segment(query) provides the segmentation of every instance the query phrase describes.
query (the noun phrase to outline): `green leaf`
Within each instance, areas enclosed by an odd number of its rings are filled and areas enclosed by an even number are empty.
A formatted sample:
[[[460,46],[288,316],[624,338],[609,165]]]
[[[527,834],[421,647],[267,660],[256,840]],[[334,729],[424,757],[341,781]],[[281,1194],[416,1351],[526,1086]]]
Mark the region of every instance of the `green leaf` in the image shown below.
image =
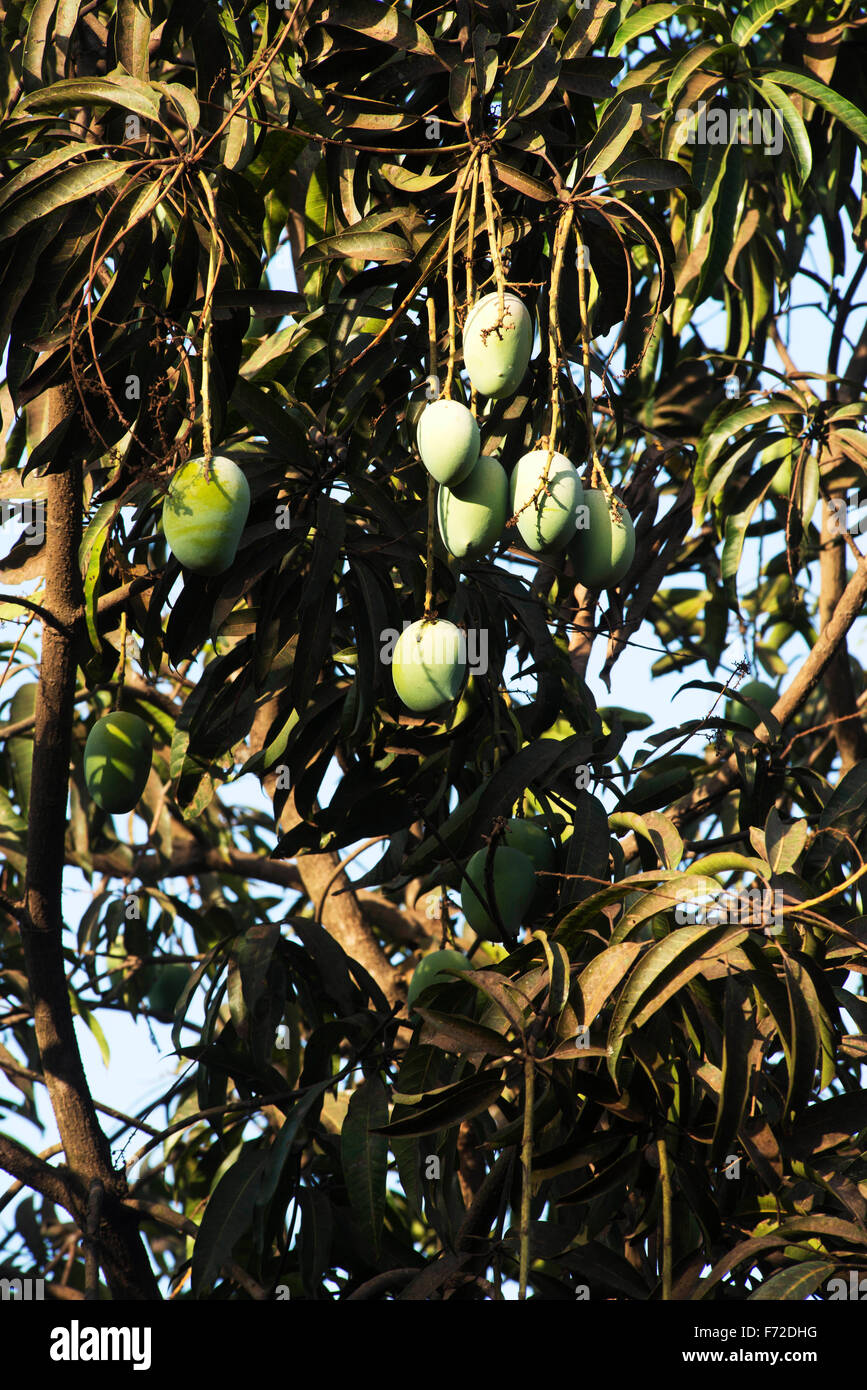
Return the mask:
[[[140,80],[147,79],[149,64],[149,44],[151,28],[150,0],[117,0],[115,49],[118,61],[132,76]]]
[[[444,1051],[466,1056],[475,1066],[487,1057],[497,1058],[513,1051],[513,1047],[493,1030],[461,1017],[444,1014],[416,1005],[415,1010],[423,1020],[419,1041],[423,1045],[428,1045]]]
[[[742,1123],[750,1091],[750,1056],[755,1034],[755,1014],[748,988],[738,977],[731,977],[725,983],[721,1084],[712,1144],[712,1162],[721,1163],[730,1151]]]
[[[29,93],[22,98],[16,108],[16,112],[57,112],[84,105],[111,106],[135,113],[148,120],[157,120],[159,115],[159,94],[147,84],[136,80],[119,69],[115,69],[116,76],[110,73],[103,77],[79,78],[54,82],[50,86]]]
[[[561,48],[561,60],[564,62],[582,57],[591,51],[611,14],[617,7],[613,0],[596,0],[596,3],[578,8],[575,17],[565,35]]]
[[[500,1096],[504,1084],[500,1068],[493,1071],[485,1070],[434,1093],[431,1103],[417,1109],[413,1115],[381,1127],[380,1132],[391,1137],[417,1137],[438,1132],[484,1111]]]
[[[268,1153],[246,1145],[223,1176],[210,1196],[200,1225],[193,1252],[191,1286],[193,1297],[199,1299],[210,1292],[224,1263],[230,1260],[236,1243],[248,1228],[252,1220],[262,1174]]]
[[[836,91],[801,70],[784,66],[778,66],[764,71],[761,76],[787,89],[796,91],[816,102],[848,128],[863,146],[867,146],[867,115]]]
[[[551,201],[554,196],[552,189],[546,184],[521,170],[496,159],[492,159],[492,168],[501,182],[527,197],[540,202]]]
[[[114,160],[97,160],[66,171],[41,185],[38,189],[13,203],[0,218],[0,240],[5,239],[31,226],[57,209],[83,198],[91,198],[104,189],[116,183],[131,171],[128,163]]]
[[[665,99],[666,106],[672,106],[676,95],[686,83],[693,71],[702,66],[706,59],[712,58],[718,51],[718,45],[709,41],[704,41],[688,49],[678,61],[668,81]]]
[[[791,7],[798,0],[755,0],[736,18],[732,26],[732,40],[740,47],[744,47],[757,32],[764,27],[770,17],[777,11],[783,11]]]
[[[544,49],[566,6],[559,0],[538,0],[529,16],[522,25],[519,38],[509,62],[509,68],[512,70],[529,65]]]
[[[622,153],[629,141],[642,124],[642,104],[638,101],[619,96],[608,106],[595,134],[584,152],[581,182],[592,182],[596,175],[606,173]]]
[[[388,1140],[380,1129],[388,1120],[388,1098],[385,1086],[378,1075],[370,1075],[352,1094],[341,1133],[341,1163],[346,1187],[361,1236],[377,1258],[381,1249],[386,1196],[386,1183],[388,1167]]]
[[[569,998],[583,1027],[587,1027],[592,1023],[617,986],[633,965],[637,956],[643,948],[642,943],[629,941],[608,947],[593,958],[580,975]]]
[[[771,808],[765,824],[765,840],[768,861],[774,874],[782,874],[791,870],[802,853],[808,834],[808,825],[806,819],[799,819],[788,825],[784,824],[775,808]]]
[[[699,192],[693,185],[687,171],[675,161],[664,159],[644,159],[631,162],[610,174],[609,181],[612,186],[632,192],[645,192],[664,189],[678,188],[687,192],[690,202],[694,203],[699,200]]]
[[[831,829],[838,820],[855,810],[862,808],[867,800],[867,760],[856,763],[848,771],[835,788],[826,804],[819,820],[819,830]]]
[[[790,1268],[782,1269],[765,1280],[761,1284],[755,1291],[748,1295],[748,1301],[802,1301],[817,1290],[825,1280],[831,1278],[837,1266],[826,1261],[806,1261]]]
[[[614,812],[608,818],[610,827],[615,830],[629,830],[641,835],[650,842],[659,856],[665,869],[676,870],[683,856],[683,842],[673,823],[664,815],[653,810],[643,816],[628,812]]]
[[[813,164],[812,149],[804,121],[794,104],[780,86],[766,79],[760,78],[752,84],[772,107],[778,112],[799,176],[799,188],[803,189],[811,173]]]
[[[678,7],[671,4],[658,3],[642,6],[620,26],[615,35],[608,51],[611,57],[615,56],[635,39],[660,23],[673,17],[676,13]]]
[[[401,50],[421,54],[431,58],[437,58],[436,50],[428,34],[419,26],[414,23],[406,12],[395,5],[387,7],[372,0],[338,0],[318,11],[316,18],[317,23],[337,25],[362,34],[376,41]]]
[[[697,925],[681,927],[653,945],[635,966],[616,1004],[609,1029],[609,1068],[612,1078],[616,1080],[618,1064],[628,1031],[641,1026],[669,999],[712,961],[740,944],[749,934],[747,929]]]
[[[30,15],[24,47],[22,63],[26,87],[41,86],[43,82],[43,63],[49,26],[58,0],[37,0]]]
[[[399,191],[409,193],[424,191],[441,183],[452,176],[449,172],[440,174],[428,173],[415,173],[401,164],[386,162],[379,165],[377,173]]]

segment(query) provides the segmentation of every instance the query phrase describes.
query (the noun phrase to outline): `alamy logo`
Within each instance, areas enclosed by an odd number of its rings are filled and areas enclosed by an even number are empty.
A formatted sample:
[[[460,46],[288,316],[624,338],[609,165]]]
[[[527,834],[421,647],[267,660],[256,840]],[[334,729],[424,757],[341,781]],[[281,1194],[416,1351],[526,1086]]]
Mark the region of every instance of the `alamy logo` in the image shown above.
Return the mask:
[[[49,1352],[51,1360],[58,1362],[85,1361],[132,1361],[134,1370],[145,1370],[151,1368],[151,1327],[101,1327],[87,1326],[81,1327],[77,1319],[73,1319],[68,1326],[52,1328]]]
[[[867,502],[861,500],[857,490],[848,490],[846,498],[834,497],[828,500],[828,527],[830,535],[858,535],[867,530]]]
[[[848,1286],[842,1277],[834,1278],[829,1281],[827,1287],[828,1301],[844,1300],[867,1301],[867,1277],[859,1280],[857,1271],[850,1270]]]
[[[675,142],[701,145],[742,144],[762,145],[765,153],[776,156],[781,152],[783,141],[783,126],[777,111],[764,108],[728,109],[724,107],[709,107],[702,99],[696,112],[683,107],[675,113],[680,128],[675,135]]]
[[[686,896],[689,886],[685,884],[678,888],[679,899],[674,914],[677,925],[735,925],[761,927],[768,936],[781,934],[784,922],[784,892],[776,890],[756,888],[726,891],[707,900],[709,895]]]
[[[21,521],[25,528],[24,543],[28,545],[41,545],[45,537],[45,504],[44,500],[20,499],[5,499],[0,502],[0,526],[10,522]]]
[[[0,1301],[44,1301],[44,1279],[0,1278]]]
[[[460,661],[468,667],[471,674],[486,675],[488,668],[488,629],[472,629],[459,629],[458,655]],[[451,635],[445,633],[441,639],[435,631],[431,646],[426,647],[423,655],[410,648],[405,656],[406,660],[419,662],[433,660],[449,661],[452,657]],[[395,646],[400,635],[394,628],[388,628],[380,632],[380,658],[384,664],[391,664]],[[403,631],[413,625],[406,619],[403,623]]]

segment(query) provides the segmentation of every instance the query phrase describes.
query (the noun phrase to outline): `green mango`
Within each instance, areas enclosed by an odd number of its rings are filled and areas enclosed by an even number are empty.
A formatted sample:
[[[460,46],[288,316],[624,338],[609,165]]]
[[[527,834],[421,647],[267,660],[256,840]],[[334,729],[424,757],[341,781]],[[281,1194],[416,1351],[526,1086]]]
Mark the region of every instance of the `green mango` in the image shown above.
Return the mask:
[[[766,683],[752,679],[740,687],[738,693],[753,699],[765,709],[770,710],[779,698],[777,692]],[[745,725],[750,728],[755,728],[760,721],[760,716],[755,713],[746,705],[736,698],[727,699],[725,706],[725,718]]]
[[[781,465],[771,479],[770,491],[781,499],[788,500],[791,490],[794,463],[797,456],[795,449],[796,441],[789,435],[783,438],[775,441],[762,452],[759,465],[763,466],[778,461]]]
[[[500,844],[494,851],[493,874],[494,900],[492,904],[500,914],[507,935],[515,937],[537,889],[533,861],[522,851]],[[485,883],[485,868],[488,851],[487,846],[470,857],[466,871],[469,882],[461,879],[461,895],[462,909],[470,926],[482,937],[498,939],[500,930],[483,905],[483,898],[488,898]]]
[[[404,706],[416,713],[429,712],[456,698],[463,681],[466,669],[465,640],[457,627],[446,619],[428,621],[422,618],[403,630],[394,647],[391,666],[395,689]]]
[[[202,575],[215,575],[227,571],[233,563],[250,508],[250,489],[244,473],[231,459],[221,456],[211,458],[210,478],[206,478],[203,458],[196,458],[183,465],[173,477],[163,504],[163,530],[171,551],[183,566]]]
[[[151,766],[153,746],[150,730],[143,720],[135,714],[119,711],[103,716],[93,725],[87,739],[84,752],[84,775],[89,794],[104,811],[113,814],[132,811],[138,802],[146,784]]]
[[[571,552],[577,579],[587,588],[600,590],[616,586],[624,577],[632,564],[635,553],[635,532],[630,514],[622,506],[619,521],[613,518],[605,493],[600,488],[584,490],[582,505],[587,508],[587,514],[581,516]]]
[[[517,461],[510,480],[510,503],[512,515],[524,508],[517,520],[517,529],[528,548],[533,552],[556,551],[566,545],[574,536],[578,517],[577,507],[583,502],[583,488],[577,471],[566,456],[558,452],[553,453],[547,480],[547,491],[542,492],[530,506],[525,506],[533,496],[543,476],[548,457],[546,448],[528,452]]]
[[[13,782],[22,814],[26,819],[29,809],[34,741],[34,729],[9,739],[8,748],[12,771]],[[38,685],[34,681],[18,687],[12,699],[9,718],[10,724],[34,716]]]
[[[501,535],[507,518],[508,480],[502,465],[494,458],[482,454],[466,480],[454,488],[439,486],[437,504],[439,529],[444,545],[451,555],[461,559],[478,557],[486,553]]]
[[[148,973],[153,973],[153,982],[148,984],[147,997],[150,1007],[156,1013],[173,1014],[182,993],[191,977],[190,969],[185,964],[165,964],[151,967]]]
[[[444,973],[448,970],[468,971],[474,968],[466,956],[453,949],[444,949],[431,952],[423,957],[416,968],[409,984],[407,1001],[408,1006],[412,1006],[422,991],[432,985],[454,982],[454,976]]]
[[[525,305],[517,295],[507,292],[504,297],[504,316],[502,325],[498,328],[499,308],[497,291],[482,297],[470,310],[463,329],[463,347],[464,363],[474,390],[495,399],[513,395],[526,373],[533,345],[533,324]]]
[[[549,871],[554,868],[555,850],[550,838],[543,826],[531,820],[516,817],[508,820],[505,834],[502,841],[506,847],[521,851],[530,859],[536,871]]]
[[[437,482],[452,487],[467,479],[478,459],[480,448],[480,434],[478,425],[471,411],[459,401],[441,399],[426,405],[419,421],[417,431],[417,446],[423,463],[430,474]]]

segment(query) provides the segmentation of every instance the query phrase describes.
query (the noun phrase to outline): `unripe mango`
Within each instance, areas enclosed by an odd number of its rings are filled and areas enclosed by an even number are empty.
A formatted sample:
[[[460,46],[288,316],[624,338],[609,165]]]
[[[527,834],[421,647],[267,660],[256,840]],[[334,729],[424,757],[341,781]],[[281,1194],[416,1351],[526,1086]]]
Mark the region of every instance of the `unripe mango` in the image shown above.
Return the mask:
[[[553,869],[555,854],[554,846],[547,832],[543,826],[531,820],[515,817],[508,820],[506,829],[502,842],[506,847],[520,851],[530,859],[536,871],[549,871]]]
[[[535,552],[557,550],[565,546],[575,533],[578,515],[577,509],[583,500],[583,490],[578,473],[567,457],[556,451],[552,455],[545,489],[529,506],[525,506],[533,496],[542,479],[548,459],[547,449],[539,449],[528,453],[518,460],[510,478],[510,501],[512,515],[524,508],[517,520],[517,529],[528,548]]]
[[[423,990],[434,984],[446,984],[454,981],[454,976],[447,974],[448,970],[468,971],[474,968],[464,955],[453,949],[445,949],[432,952],[423,957],[416,968],[409,984],[407,1000],[409,1007],[413,1004]]]
[[[27,818],[29,807],[34,741],[34,730],[9,738],[8,747],[14,785],[22,815]],[[10,724],[34,716],[38,686],[36,682],[30,682],[19,687],[12,698],[9,719]]]
[[[423,618],[405,628],[395,644],[392,659],[392,676],[396,692],[405,706],[416,713],[428,712],[455,698],[461,686],[466,669],[465,640],[459,629],[446,619],[427,621]]]
[[[417,446],[423,463],[433,478],[440,483],[452,487],[467,479],[479,456],[480,434],[478,425],[471,411],[460,402],[442,398],[428,404],[421,415],[417,430]]]
[[[170,963],[151,967],[148,973],[149,977],[147,991],[147,996],[150,1007],[157,1013],[174,1014],[178,1002],[190,978],[190,969],[185,965],[180,963],[174,964]]]
[[[151,733],[146,723],[137,715],[127,712],[117,711],[104,716],[94,724],[87,738],[84,753],[84,775],[89,794],[102,809],[112,814],[132,811],[140,799],[150,771],[153,747]]]
[[[619,583],[631,566],[635,553],[635,534],[631,516],[621,504],[619,519],[614,519],[605,494],[600,488],[584,490],[583,504],[589,511],[582,517],[579,512],[579,523],[572,552],[576,576],[583,585],[592,589],[607,589]]]
[[[493,876],[493,906],[498,911],[507,935],[515,936],[535,894],[536,880],[532,861],[520,850],[509,848],[501,843],[494,849]],[[498,925],[485,908],[483,900],[489,900],[486,885],[486,861],[489,851],[487,847],[473,854],[468,863],[466,873],[470,881],[461,880],[461,895],[462,909],[470,926],[482,937],[498,940],[500,933]]]
[[[745,683],[740,689],[738,693],[753,699],[765,709],[770,710],[779,698],[777,692],[766,683],[754,679]],[[739,700],[735,698],[726,701],[725,710],[725,718],[745,725],[750,728],[755,728],[760,721],[760,716]]]
[[[788,500],[792,484],[795,440],[787,435],[785,438],[775,441],[764,450],[760,458],[760,462],[762,466],[778,461],[780,466],[771,479],[770,490],[775,496]]]
[[[439,487],[437,505],[439,530],[447,550],[457,558],[475,558],[487,552],[503,532],[507,515],[508,483],[506,474],[498,460],[482,454],[466,480],[455,488]]]
[[[244,473],[231,459],[215,455],[210,462],[210,478],[206,478],[204,459],[190,459],[173,477],[163,504],[163,530],[171,551],[183,566],[197,573],[212,575],[223,573],[232,565],[250,509],[250,490]]]
[[[499,398],[512,395],[520,384],[527,370],[533,343],[533,328],[530,316],[522,300],[512,293],[505,293],[503,322],[499,327],[499,307],[497,291],[482,297],[470,310],[463,329],[463,347],[464,363],[474,389],[490,397]]]

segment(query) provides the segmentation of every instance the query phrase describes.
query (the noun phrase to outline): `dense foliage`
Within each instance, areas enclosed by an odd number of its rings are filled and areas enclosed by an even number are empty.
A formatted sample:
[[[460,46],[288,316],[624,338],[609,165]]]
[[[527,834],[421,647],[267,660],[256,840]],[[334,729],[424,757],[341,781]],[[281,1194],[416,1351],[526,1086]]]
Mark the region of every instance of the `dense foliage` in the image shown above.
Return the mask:
[[[852,537],[833,532],[834,502],[865,478],[865,340],[851,342],[864,257],[841,289],[850,244],[865,246],[859,171],[867,148],[864,20],[852,3],[653,4],[373,3],[78,5],[11,5],[3,18],[0,343],[7,346],[1,498],[46,500],[45,543],[23,536],[3,562],[4,587],[40,579],[27,604],[5,592],[0,617],[44,627],[4,641],[5,675],[42,679],[35,714],[7,711],[2,776],[0,991],[7,1115],[35,1118],[37,1085],[46,1082],[66,1153],[40,1161],[0,1134],[0,1166],[23,1183],[3,1272],[38,1273],[70,1252],[69,1287],[85,1289],[85,1231],[96,1178],[106,1191],[97,1215],[105,1296],[158,1297],[142,1248],[181,1298],[494,1298],[510,1277],[542,1299],[826,1297],[830,1278],[867,1267],[863,995],[867,747],[864,674],[845,642],[867,594],[867,568]],[[576,582],[575,555],[533,556],[512,526],[488,556],[456,563],[429,529],[430,483],[414,446],[419,410],[448,376],[505,468],[552,439],[590,481],[612,485],[636,523],[637,556],[617,588],[599,594]],[[96,1031],[110,1007],[172,1019],[182,1071],[144,1134],[94,1112],[72,1034],[72,1010]],[[162,499],[179,464],[212,449],[242,466],[253,500],[234,565],[212,578],[181,569],[162,536]],[[541,816],[558,850],[517,942],[477,945],[456,911],[467,862],[512,815]],[[445,715],[409,715],[392,687],[389,642],[429,608],[485,643],[486,658]],[[505,284],[523,299],[539,332],[529,371],[513,396],[482,403],[461,373],[461,328],[471,302]],[[660,672],[682,671],[706,693],[707,718],[657,731],[643,709],[604,706],[584,678],[593,641],[608,640],[605,681],[645,620]],[[135,825],[100,811],[84,785],[83,744],[96,718],[119,706],[151,728],[155,755]],[[811,236],[824,246],[833,278],[809,272],[810,292],[834,324],[828,362],[791,362],[786,324]],[[755,889],[783,895],[781,919],[681,920],[685,889],[697,897]],[[405,986],[422,952],[453,944],[455,931],[478,971],[434,987],[409,1021]],[[762,140],[713,142],[695,136],[700,107],[765,114]],[[750,671],[782,687],[754,732],[720,698]],[[76,931],[60,921],[60,861],[84,871],[94,895]],[[224,789],[253,771],[274,803],[271,816]],[[339,852],[364,842],[376,861],[348,890]],[[298,292],[271,289],[268,264],[288,245]],[[166,957],[191,961],[184,987],[154,994]],[[733,679],[722,656],[739,633],[745,661]],[[628,730],[648,731],[635,757],[623,752]],[[32,782],[20,773],[35,723]],[[758,576],[741,562],[762,542]]]

